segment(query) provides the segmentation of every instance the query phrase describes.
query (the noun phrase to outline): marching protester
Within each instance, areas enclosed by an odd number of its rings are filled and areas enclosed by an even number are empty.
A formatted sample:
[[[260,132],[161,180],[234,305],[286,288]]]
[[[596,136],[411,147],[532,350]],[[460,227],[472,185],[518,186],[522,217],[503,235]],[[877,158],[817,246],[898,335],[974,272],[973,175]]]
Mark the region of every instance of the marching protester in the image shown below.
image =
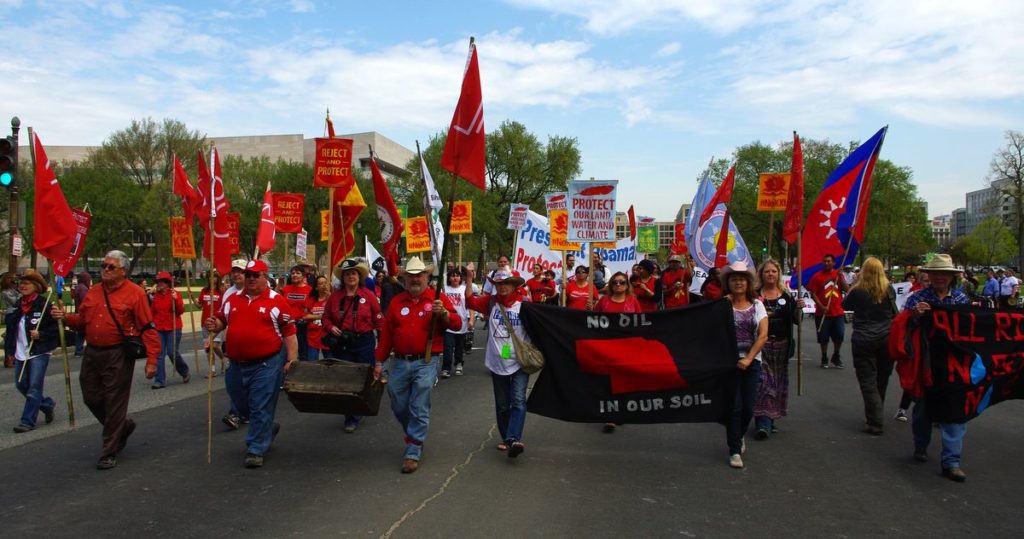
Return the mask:
[[[307,331],[308,361],[316,361],[322,357],[329,357],[329,347],[322,342],[324,333],[322,317],[326,307],[327,300],[332,293],[329,279],[322,275],[315,278],[313,290],[310,294],[305,311],[304,319],[307,324]]]
[[[843,309],[853,311],[853,330],[851,342],[854,365],[864,403],[865,423],[864,432],[874,435],[881,435],[883,431],[884,401],[889,379],[893,368],[893,363],[888,350],[890,327],[897,312],[895,293],[885,275],[882,262],[873,256],[864,261],[858,280],[842,303]]]
[[[298,345],[298,354],[299,360],[306,360],[308,355],[307,334],[307,326],[306,321],[302,319],[307,301],[312,288],[306,281],[305,273],[301,265],[296,265],[290,270],[288,283],[279,289],[284,296],[292,311],[291,315],[296,324]]]
[[[810,293],[816,307],[815,318],[815,325],[817,333],[817,339],[821,349],[821,368],[825,369],[829,368],[828,344],[830,340],[833,344],[833,353],[831,357],[831,364],[833,368],[841,369],[845,367],[840,356],[840,348],[844,339],[845,327],[845,315],[841,303],[843,294],[847,292],[848,286],[841,272],[834,268],[835,258],[830,253],[823,256],[822,269],[814,275],[805,286]]]
[[[795,353],[795,344],[793,329],[795,324],[799,324],[802,313],[803,301],[795,299],[789,292],[784,289],[781,280],[781,268],[778,262],[769,258],[758,267],[758,279],[761,287],[757,290],[758,298],[764,306],[768,319],[768,329],[767,340],[761,350],[760,375],[754,412],[757,439],[764,440],[777,431],[776,420],[788,414],[789,376],[789,360]]]
[[[128,256],[121,251],[111,250],[103,258],[100,285],[91,287],[77,313],[66,313],[60,305],[54,305],[50,311],[55,320],[65,320],[71,329],[85,333],[86,343],[80,374],[80,383],[85,404],[103,427],[103,444],[96,469],[103,470],[115,468],[119,454],[125,449],[129,436],[135,431],[136,423],[127,417],[135,361],[126,357],[124,343],[129,336],[141,337],[145,347],[146,356],[145,377],[150,380],[155,376],[157,368],[157,354],[160,349],[160,340],[155,330],[147,296],[142,288],[126,279]]]
[[[401,469],[402,473],[413,473],[418,469],[423,444],[427,436],[430,416],[430,400],[443,350],[443,338],[440,334],[444,329],[461,329],[462,322],[451,303],[443,294],[435,299],[435,291],[427,288],[431,269],[418,256],[412,256],[401,273],[405,281],[405,290],[394,298],[388,308],[375,355],[374,379],[379,379],[385,361],[393,351],[394,355],[387,387],[393,413],[405,432],[405,449]],[[429,361],[424,358],[429,335]]]
[[[920,269],[928,275],[929,285],[910,295],[905,302],[903,310],[912,312],[916,319],[931,310],[932,304],[941,305],[960,305],[969,304],[969,299],[954,286],[955,275],[961,270],[954,266],[952,258],[947,254],[937,254]],[[941,452],[940,463],[943,476],[957,482],[966,481],[966,473],[960,468],[963,443],[966,432],[966,423],[938,423],[941,434]],[[914,459],[919,462],[927,462],[928,458],[927,450],[932,437],[932,424],[923,397],[914,404],[912,416],[912,427],[914,443]]]
[[[188,365],[181,356],[180,347],[182,332],[182,314],[184,310],[184,304],[182,296],[172,286],[173,278],[169,272],[159,272],[155,280],[155,291],[151,300],[151,308],[155,327],[161,344],[156,374],[151,389],[163,389],[166,384],[166,376],[164,358],[169,357],[176,371],[182,378],[182,383],[188,383],[191,378]]]
[[[328,297],[321,320],[324,332],[332,336],[330,349],[331,357],[342,360],[370,365],[374,364],[374,349],[376,344],[375,331],[379,331],[383,324],[382,312],[376,295],[363,286],[370,269],[365,263],[352,259],[345,259],[333,272],[341,280],[342,286]],[[345,415],[344,431],[348,433],[356,432],[362,416],[353,415]]]
[[[633,294],[627,275],[621,271],[613,274],[608,281],[608,294],[602,296],[598,301],[594,310],[598,312],[625,313],[639,313],[643,310]],[[616,423],[604,423],[604,432],[611,433],[616,429]]]
[[[496,272],[504,270],[511,272],[515,276],[519,277],[519,273],[512,269],[509,257],[505,255],[500,255],[497,259],[496,268],[488,274],[484,281],[483,288],[483,293],[493,295],[495,290],[490,280]]]
[[[249,419],[244,464],[246,468],[257,468],[263,465],[264,457],[280,427],[274,420],[279,390],[289,368],[297,359],[296,329],[291,319],[292,309],[281,294],[269,289],[267,264],[261,260],[248,261],[243,273],[244,290],[225,299],[221,310],[206,320],[204,326],[213,333],[225,332],[224,345],[232,361],[225,374],[225,386],[240,415]]]
[[[87,292],[92,285],[92,275],[87,271],[82,271],[78,276],[78,281],[74,286],[72,292],[72,298],[76,312],[79,310]],[[85,343],[84,333],[80,332],[75,332],[75,355],[80,356],[83,354]]]
[[[523,280],[507,271],[493,272],[489,279],[497,295],[467,296],[466,301],[469,307],[481,313],[488,313],[489,322],[485,358],[485,365],[491,372],[498,429],[502,440],[498,446],[499,450],[507,451],[507,457],[515,458],[524,452],[525,446],[522,441],[526,417],[526,392],[530,376],[521,369],[516,357],[516,351],[511,339],[513,333],[521,339],[528,340],[520,318],[521,298],[515,290],[523,284]]]
[[[559,305],[559,288],[556,283],[557,281],[555,273],[552,269],[544,270],[543,280],[551,285],[550,294],[544,294],[542,297],[544,303],[554,305]]]
[[[589,267],[583,266],[577,266],[575,269],[575,279],[569,282],[566,286],[566,307],[573,309],[586,310],[591,310],[596,303],[598,297],[598,293],[596,287],[588,282]]]
[[[983,286],[982,295],[985,307],[994,308],[999,304],[1000,286],[999,280],[996,276],[996,274],[990,267],[986,273],[986,279]]]
[[[700,293],[702,301],[712,301],[722,297],[723,292],[720,275],[722,269],[715,267],[708,270],[707,276],[701,286]]]
[[[54,420],[55,400],[44,395],[44,382],[51,353],[58,343],[58,327],[51,313],[45,310],[47,285],[41,275],[29,268],[16,282],[21,294],[20,299],[14,310],[6,315],[4,322],[6,326],[4,345],[6,356],[15,359],[15,387],[26,398],[19,423],[12,429],[16,433],[24,433],[35,429],[39,412],[42,412],[46,423],[50,424]]]
[[[736,367],[740,370],[733,409],[726,426],[727,442],[730,455],[729,462],[730,467],[739,469],[745,467],[741,455],[745,450],[744,436],[753,416],[761,365],[761,351],[768,338],[768,316],[764,306],[755,293],[755,277],[744,262],[735,262],[723,269],[721,278],[722,284],[732,305],[739,356]]]
[[[644,312],[649,312],[658,310],[662,295],[662,282],[654,275],[656,267],[653,261],[649,259],[645,259],[639,262],[637,277],[633,284],[633,292],[640,304]]]
[[[590,268],[594,275],[593,281],[595,286],[599,291],[603,291],[606,286],[606,281],[605,277],[606,273],[605,267],[603,263],[601,255],[596,251],[593,254]]]
[[[1000,307],[1005,308],[1012,308],[1017,306],[1019,294],[1019,280],[1014,274],[1014,270],[1009,268],[1005,270],[1005,275],[1000,281]]]
[[[457,330],[448,329],[445,333],[444,351],[441,378],[451,378],[454,364],[454,374],[458,376],[464,375],[464,359],[466,335],[469,327],[469,310],[464,300],[467,295],[467,286],[463,279],[467,272],[463,266],[451,270],[448,274],[444,293],[452,304],[462,321],[462,327]]]
[[[224,290],[224,286],[219,274],[214,271],[214,287],[212,291],[209,285],[203,287],[199,293],[198,301],[193,298],[193,302],[197,302],[201,308],[201,313],[200,320],[205,320],[220,308],[221,303]],[[201,332],[204,349],[208,350],[212,345],[209,331],[202,327]],[[223,353],[219,345],[214,347],[215,356],[219,359],[221,373],[225,368],[225,361]],[[216,364],[210,366],[209,378],[217,376],[218,370]]]
[[[527,280],[525,285],[530,294],[530,301],[537,303],[544,303],[554,296],[556,292],[555,283],[542,268],[541,264],[535,263],[532,268],[533,276],[531,279]]]
[[[683,257],[679,255],[673,255],[669,257],[668,267],[662,274],[661,281],[664,298],[665,309],[689,305],[689,290],[693,280],[692,263],[687,256],[687,266],[683,267]]]
[[[219,306],[210,314],[215,314],[221,311],[225,302],[233,295],[241,293],[244,289],[244,271],[248,262],[244,259],[234,259],[232,263],[229,277],[232,285],[224,291]],[[222,422],[231,430],[237,430],[241,424],[247,422],[248,418],[240,415],[231,392],[228,392],[229,406],[229,412],[222,418]],[[222,362],[226,355],[230,362],[231,355],[224,350],[224,341],[227,333],[219,333],[213,337],[215,354],[221,357]]]

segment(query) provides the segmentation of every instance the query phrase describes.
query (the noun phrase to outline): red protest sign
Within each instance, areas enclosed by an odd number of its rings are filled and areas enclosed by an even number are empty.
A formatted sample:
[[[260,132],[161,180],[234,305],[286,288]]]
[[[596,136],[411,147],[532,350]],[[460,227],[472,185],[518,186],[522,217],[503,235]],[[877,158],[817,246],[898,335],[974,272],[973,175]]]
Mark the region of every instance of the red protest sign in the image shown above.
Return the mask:
[[[74,239],[70,251],[65,259],[60,261],[55,261],[53,267],[55,275],[67,275],[73,268],[84,249],[89,227],[91,223],[91,215],[77,208],[71,209],[75,225]]]
[[[314,167],[314,187],[337,188],[347,188],[355,181],[352,172],[352,139],[324,138],[315,138],[316,147]]]
[[[299,233],[303,230],[304,194],[288,193],[273,193],[274,217],[276,231],[282,233]]]

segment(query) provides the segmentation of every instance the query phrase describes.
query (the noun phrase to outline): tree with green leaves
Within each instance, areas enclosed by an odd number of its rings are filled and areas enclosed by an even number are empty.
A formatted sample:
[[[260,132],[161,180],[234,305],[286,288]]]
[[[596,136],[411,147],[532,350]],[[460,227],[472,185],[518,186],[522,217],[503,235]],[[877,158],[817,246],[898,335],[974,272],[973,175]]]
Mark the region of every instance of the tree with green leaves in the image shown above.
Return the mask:
[[[989,266],[1007,261],[1017,252],[1017,244],[1016,239],[1010,230],[999,217],[990,217],[977,225],[971,233],[966,236],[964,252],[968,262]]]
[[[994,190],[1011,203],[1013,223],[1017,238],[1016,256],[1018,264],[1024,262],[1024,133],[1012,130],[1007,130],[1004,136],[1006,144],[995,153],[990,164],[990,171],[988,177],[989,184]]]

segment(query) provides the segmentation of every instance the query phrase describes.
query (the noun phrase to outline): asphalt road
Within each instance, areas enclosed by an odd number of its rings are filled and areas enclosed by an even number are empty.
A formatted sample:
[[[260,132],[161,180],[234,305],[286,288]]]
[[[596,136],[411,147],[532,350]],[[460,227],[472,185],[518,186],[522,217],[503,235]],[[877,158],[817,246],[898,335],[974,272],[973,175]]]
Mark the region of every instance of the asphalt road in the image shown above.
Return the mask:
[[[78,400],[78,427],[70,431],[62,408],[56,422],[24,435],[0,430],[0,528],[4,537],[556,537],[781,537],[958,536],[1019,537],[1024,518],[1018,506],[1024,472],[1018,462],[1024,419],[1020,401],[998,404],[970,423],[963,465],[969,481],[958,485],[939,476],[937,439],[928,464],[912,463],[909,424],[890,421],[882,438],[861,434],[862,406],[853,370],[821,370],[805,334],[805,396],[791,395],[791,416],[779,422],[782,431],[766,442],[748,440],[744,471],[728,468],[724,428],[709,424],[623,426],[613,434],[603,434],[599,425],[564,423],[532,415],[526,420],[526,453],[513,461],[497,451],[491,384],[479,350],[467,357],[467,375],[441,381],[434,392],[431,430],[419,472],[401,475],[402,434],[384,401],[381,416],[366,418],[356,434],[343,433],[341,416],[298,414],[282,394],[277,417],[283,427],[261,470],[243,469],[244,432],[226,432],[217,418],[227,409],[222,377],[214,378],[212,463],[207,464],[207,405],[205,378],[196,377],[186,386],[175,375],[166,389],[151,391],[138,366],[130,415],[140,424],[114,471],[95,471],[101,430]],[[13,370],[0,371],[0,406],[11,427],[17,423],[21,399],[11,385]],[[63,371],[57,359],[51,363],[46,391],[63,403]],[[893,377],[887,408],[893,412],[900,391]],[[78,394],[77,371],[72,386]]]

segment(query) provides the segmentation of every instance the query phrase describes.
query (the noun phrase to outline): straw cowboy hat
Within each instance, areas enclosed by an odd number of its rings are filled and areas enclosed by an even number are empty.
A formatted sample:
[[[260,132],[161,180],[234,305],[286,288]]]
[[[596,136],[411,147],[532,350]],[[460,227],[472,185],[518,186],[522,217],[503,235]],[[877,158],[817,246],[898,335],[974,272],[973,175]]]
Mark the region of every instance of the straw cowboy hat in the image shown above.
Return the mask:
[[[407,274],[414,275],[426,272],[428,273],[432,271],[432,267],[430,265],[426,265],[418,256],[412,256],[406,263],[405,267],[400,272],[400,274]]]
[[[369,274],[369,269],[364,262],[353,259],[346,259],[334,269],[334,276],[341,280],[345,271],[354,270],[358,272],[361,280],[365,280]]]
[[[720,271],[720,278],[723,286],[727,286],[730,275],[737,273],[744,275],[748,280],[752,287],[755,282],[755,277],[753,272],[744,261],[736,261],[729,265],[724,267]]]
[[[47,285],[41,274],[31,269],[27,269],[20,278],[21,281],[31,281],[37,288],[37,292],[40,294],[45,293],[47,289]]]
[[[950,272],[957,273],[962,271],[962,269],[955,266],[950,255],[946,254],[936,254],[933,258],[924,265],[919,267],[919,270],[927,272]]]

